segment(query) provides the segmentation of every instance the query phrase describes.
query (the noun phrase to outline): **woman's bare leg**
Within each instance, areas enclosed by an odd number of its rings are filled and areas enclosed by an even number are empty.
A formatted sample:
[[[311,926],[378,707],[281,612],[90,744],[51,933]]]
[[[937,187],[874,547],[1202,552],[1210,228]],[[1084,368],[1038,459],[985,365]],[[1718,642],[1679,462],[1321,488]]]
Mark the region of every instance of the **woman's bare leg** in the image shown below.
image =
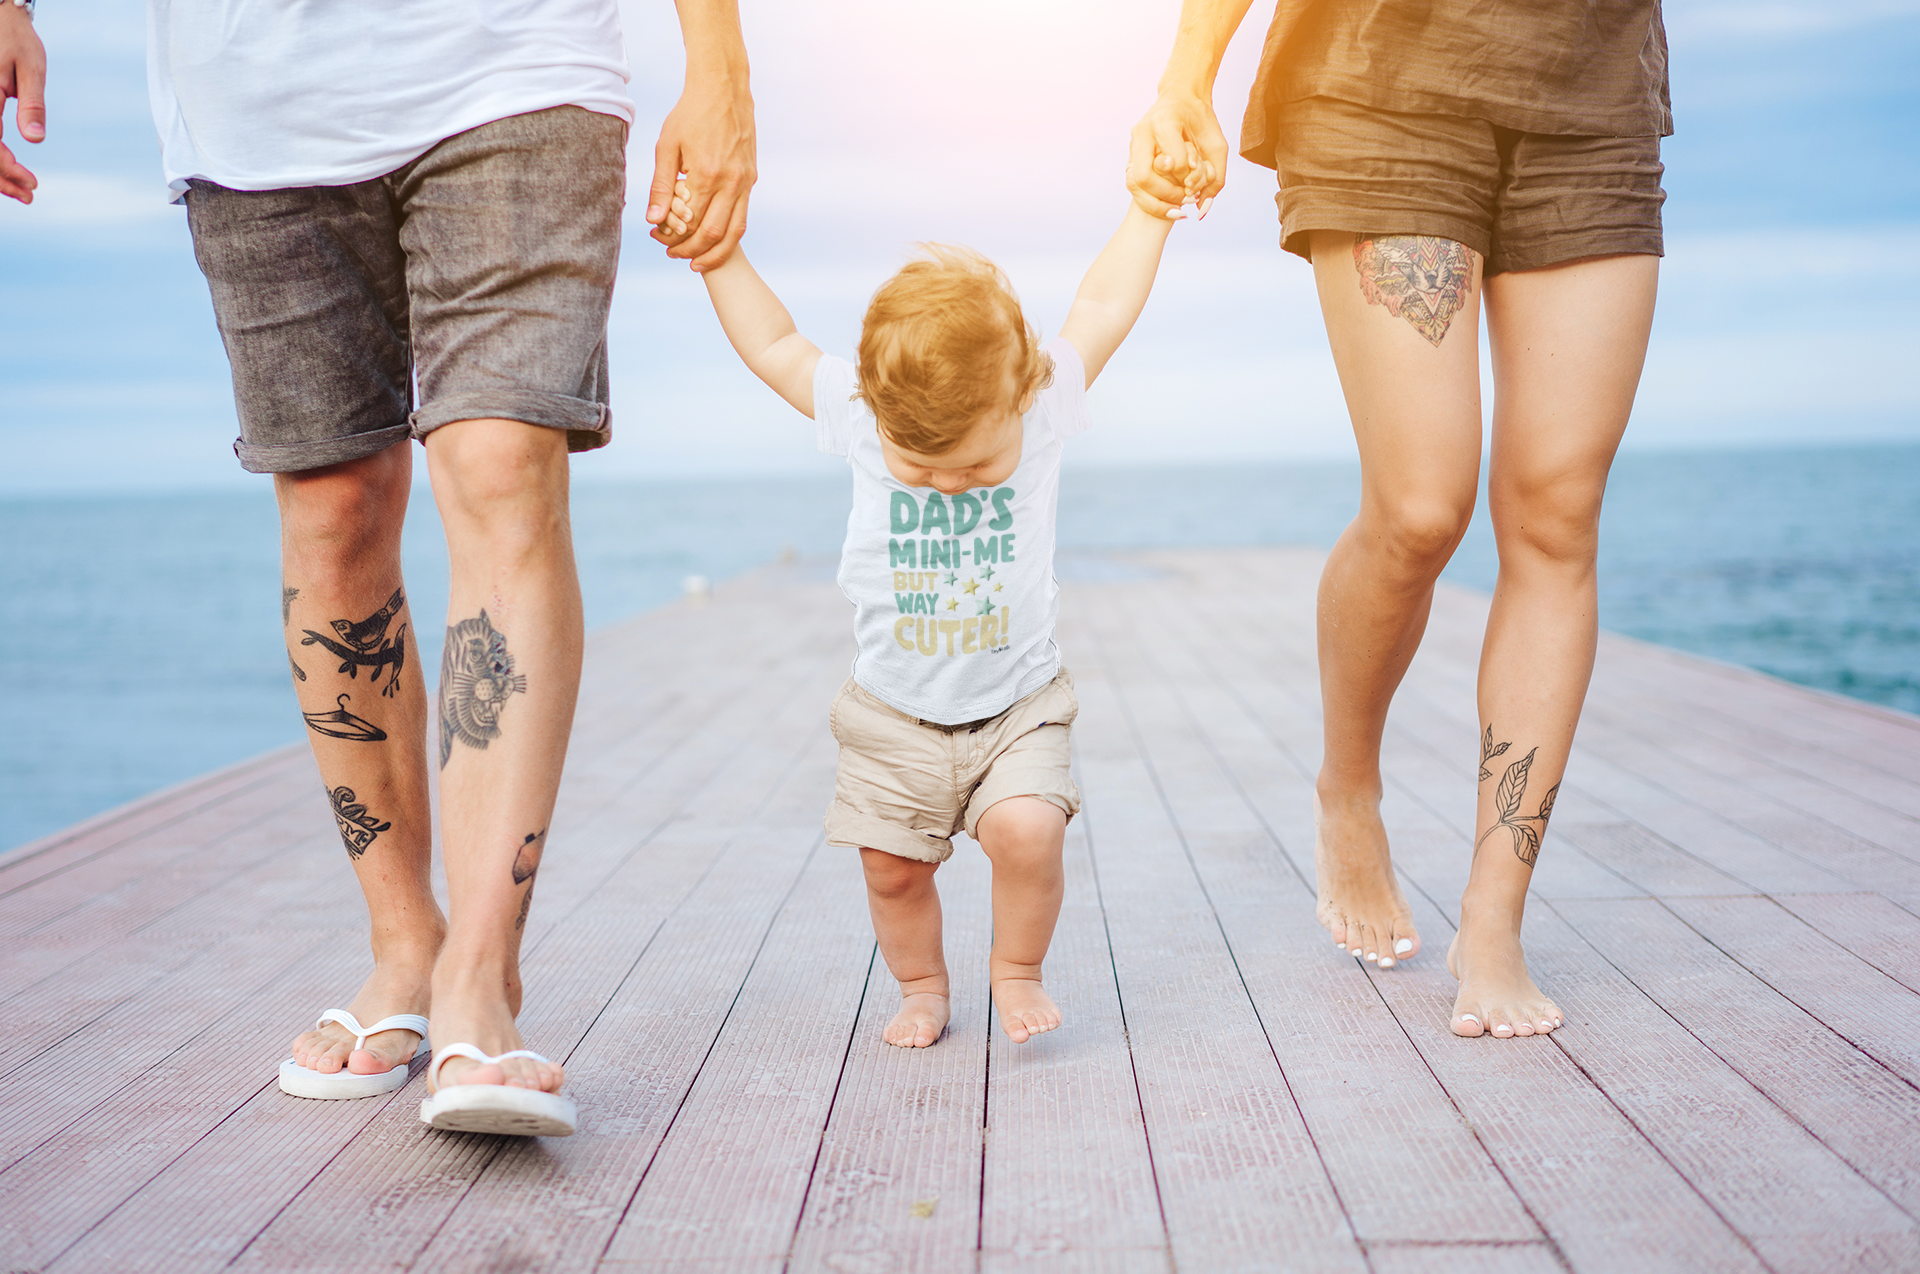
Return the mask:
[[[1526,967],[1519,937],[1526,893],[1564,770],[1594,662],[1597,633],[1596,555],[1599,516],[1609,467],[1627,423],[1647,347],[1657,284],[1658,258],[1638,255],[1592,259],[1546,269],[1500,274],[1485,285],[1496,389],[1489,499],[1501,564],[1479,669],[1479,712],[1482,741],[1476,848],[1448,966],[1462,980],[1452,1022],[1456,1034],[1510,1036],[1548,1033],[1563,1020],[1560,1010],[1536,987]]]
[[[1482,424],[1478,360],[1479,256],[1452,240],[1410,236],[1357,240],[1350,234],[1323,232],[1313,235],[1314,268],[1325,323],[1362,458],[1362,506],[1329,555],[1319,590],[1318,639],[1326,748],[1316,786],[1318,916],[1338,944],[1384,968],[1418,952],[1420,939],[1394,873],[1378,806],[1381,795],[1379,752],[1388,706],[1424,632],[1435,581],[1468,526],[1477,487]]]

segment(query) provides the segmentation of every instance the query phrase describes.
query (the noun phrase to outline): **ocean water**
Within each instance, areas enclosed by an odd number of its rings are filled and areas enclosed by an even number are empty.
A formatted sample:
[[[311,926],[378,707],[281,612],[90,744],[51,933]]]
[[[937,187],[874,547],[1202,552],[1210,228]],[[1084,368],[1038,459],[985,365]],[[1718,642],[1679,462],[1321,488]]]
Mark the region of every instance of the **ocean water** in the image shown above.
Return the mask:
[[[20,844],[145,793],[302,737],[282,654],[278,605],[277,520],[269,487],[252,492],[0,499],[0,685],[0,848]],[[1920,445],[1628,455],[1616,462],[1602,526],[1601,618],[1608,628],[1907,711],[1920,711]],[[813,478],[577,486],[575,536],[590,627],[668,602],[694,573],[721,580],[791,551],[809,556],[836,552],[845,522],[846,480]],[[1330,544],[1357,507],[1358,466],[1331,463],[1144,470],[1069,470],[1063,478],[1060,536],[1064,551],[1264,544]],[[410,599],[422,621],[445,612],[447,563],[430,497],[416,492],[404,550]],[[1452,582],[1489,589],[1496,571],[1491,534],[1483,510],[1446,575]]]

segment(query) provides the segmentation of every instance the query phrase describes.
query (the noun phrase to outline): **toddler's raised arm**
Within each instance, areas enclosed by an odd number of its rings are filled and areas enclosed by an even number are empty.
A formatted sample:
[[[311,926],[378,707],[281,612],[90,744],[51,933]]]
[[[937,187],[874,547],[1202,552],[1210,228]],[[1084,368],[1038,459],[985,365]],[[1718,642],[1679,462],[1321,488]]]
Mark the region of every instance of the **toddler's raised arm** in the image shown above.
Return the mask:
[[[1083,279],[1060,334],[1074,346],[1084,364],[1089,388],[1130,330],[1146,303],[1172,221],[1150,215],[1132,204],[1124,220]]]
[[[752,267],[743,252],[737,251],[723,264],[701,273],[710,298],[728,339],[749,369],[809,419],[814,416],[813,376],[822,351],[798,332],[786,308]]]

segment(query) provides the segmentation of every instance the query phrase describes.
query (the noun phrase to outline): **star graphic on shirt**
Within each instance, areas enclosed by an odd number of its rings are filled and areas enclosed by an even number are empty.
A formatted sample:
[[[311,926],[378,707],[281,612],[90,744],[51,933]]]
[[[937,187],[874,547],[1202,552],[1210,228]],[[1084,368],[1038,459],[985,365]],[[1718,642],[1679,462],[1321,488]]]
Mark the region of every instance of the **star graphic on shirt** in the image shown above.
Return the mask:
[[[979,609],[977,613],[983,615],[991,614],[996,606],[990,598],[982,598],[979,602]]]
[[[991,580],[995,573],[991,566],[982,566],[980,573],[982,578]]]
[[[947,604],[947,610],[952,611],[957,610],[959,602],[957,598],[950,598]]]
[[[994,592],[1002,591],[1004,585],[998,584],[994,584]]]
[[[970,595],[974,594],[978,587],[977,581],[970,579],[962,586],[964,591]]]
[[[950,572],[945,578],[944,583],[950,587],[956,585],[958,581],[957,573]]]

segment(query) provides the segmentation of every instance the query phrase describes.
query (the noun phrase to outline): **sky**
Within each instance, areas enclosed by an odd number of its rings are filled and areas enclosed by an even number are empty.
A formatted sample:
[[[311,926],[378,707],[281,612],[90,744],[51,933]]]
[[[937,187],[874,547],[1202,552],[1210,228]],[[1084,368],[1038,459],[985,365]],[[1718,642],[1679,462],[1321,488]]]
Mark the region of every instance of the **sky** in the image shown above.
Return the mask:
[[[1626,446],[1642,449],[1920,439],[1920,308],[1913,304],[1920,207],[1920,0],[1672,1],[1667,5],[1677,134],[1665,143],[1668,246],[1653,344]],[[969,243],[1003,264],[1043,333],[1057,330],[1079,277],[1123,214],[1127,129],[1149,103],[1177,20],[1178,0],[976,0],[965,6],[890,0],[741,0],[758,114],[760,173],[745,247],[811,338],[850,356],[867,296],[924,239]],[[43,179],[33,207],[0,206],[0,495],[258,485],[236,466],[229,376],[180,208],[166,205],[146,93],[140,0],[46,0],[37,19],[50,56],[50,140],[35,148],[6,137]],[[1209,219],[1176,227],[1147,314],[1093,391],[1096,428],[1075,443],[1073,464],[1233,463],[1348,457],[1354,450],[1305,263],[1278,250],[1271,172],[1236,159]],[[611,326],[615,445],[576,461],[578,480],[830,472],[839,462],[812,453],[808,425],[745,372],[724,342],[697,278],[646,238],[642,217],[654,135],[680,89],[682,52],[669,0],[627,0],[622,9],[640,123],[632,136],[626,244]],[[1214,100],[1234,137],[1271,5],[1257,3],[1229,53]]]

